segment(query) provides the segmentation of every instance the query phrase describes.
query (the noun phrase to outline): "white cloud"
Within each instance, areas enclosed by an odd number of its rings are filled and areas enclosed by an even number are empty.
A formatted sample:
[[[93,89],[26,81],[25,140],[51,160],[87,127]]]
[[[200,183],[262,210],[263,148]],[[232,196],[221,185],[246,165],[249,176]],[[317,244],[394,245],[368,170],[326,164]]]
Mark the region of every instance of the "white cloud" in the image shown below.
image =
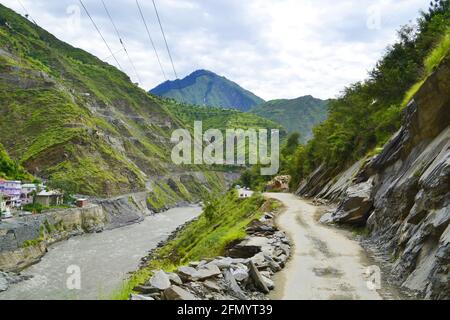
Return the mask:
[[[397,29],[417,17],[419,10],[427,7],[429,0],[324,0],[320,1],[304,0],[213,0],[157,0],[161,16],[179,76],[184,76],[199,68],[209,69],[237,82],[265,99],[292,98],[308,94],[323,98],[335,97],[346,85],[363,79],[381,56],[386,46],[394,41]],[[31,15],[40,25],[59,38],[77,47],[87,50],[102,59],[111,55],[76,0],[21,0]],[[164,80],[136,8],[135,0],[105,0],[135,63],[144,89],[150,89]],[[104,10],[100,0],[83,0],[114,52],[121,48]],[[171,67],[155,17],[151,1],[140,0],[142,6],[166,73],[173,78]],[[134,73],[123,52],[118,52],[117,57],[124,70],[137,82]],[[22,14],[23,10],[16,0],[0,0],[1,3]],[[79,11],[81,20],[76,23]],[[114,60],[109,57],[108,62],[113,64]]]

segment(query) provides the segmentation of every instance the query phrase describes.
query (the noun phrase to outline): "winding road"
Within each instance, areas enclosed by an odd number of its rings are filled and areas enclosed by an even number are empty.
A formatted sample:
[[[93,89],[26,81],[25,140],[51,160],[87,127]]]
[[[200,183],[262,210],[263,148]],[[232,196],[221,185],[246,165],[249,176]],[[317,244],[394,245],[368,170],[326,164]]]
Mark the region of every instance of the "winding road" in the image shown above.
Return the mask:
[[[301,199],[292,194],[279,194],[269,193],[265,196],[281,201],[285,207],[284,212],[277,217],[277,226],[287,233],[294,245],[290,260],[285,269],[275,276],[276,290],[271,294],[270,299],[281,300],[375,300],[382,299],[382,295],[368,285],[366,273],[371,264],[364,251],[357,241],[351,239],[347,231],[333,228],[319,223],[317,219],[320,209],[307,201]]]

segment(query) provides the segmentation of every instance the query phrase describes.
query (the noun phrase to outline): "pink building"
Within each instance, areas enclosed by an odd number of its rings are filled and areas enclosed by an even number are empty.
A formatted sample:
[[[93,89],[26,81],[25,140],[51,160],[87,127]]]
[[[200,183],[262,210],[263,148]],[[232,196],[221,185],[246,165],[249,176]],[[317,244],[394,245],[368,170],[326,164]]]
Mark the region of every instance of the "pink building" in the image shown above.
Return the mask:
[[[22,186],[21,181],[14,181],[4,180],[0,179],[0,193],[10,197],[11,201],[11,206],[14,207],[19,207],[21,204],[21,196]]]

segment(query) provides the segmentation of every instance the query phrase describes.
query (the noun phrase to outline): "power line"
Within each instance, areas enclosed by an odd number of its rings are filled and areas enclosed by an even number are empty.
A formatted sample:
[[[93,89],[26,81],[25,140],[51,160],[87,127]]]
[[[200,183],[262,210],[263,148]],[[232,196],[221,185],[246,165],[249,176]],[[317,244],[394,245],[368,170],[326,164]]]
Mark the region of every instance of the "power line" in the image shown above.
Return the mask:
[[[156,48],[152,38],[146,22],[141,8],[139,4],[138,0],[136,0],[136,3],[140,13],[140,15],[145,26],[148,36],[153,48],[157,59],[162,72],[165,80],[167,80],[167,78],[162,65]]]
[[[101,0],[105,10],[114,28],[120,43],[121,43],[122,47],[126,54],[130,63],[139,82],[140,84],[141,82],[141,81],[137,71],[133,62],[130,56],[122,39],[118,29],[115,24],[105,3],[104,0]]]
[[[113,52],[105,39],[89,13],[82,0],[79,0],[80,3],[84,9],[86,13],[90,19],[95,28],[105,44],[109,51],[110,51],[111,55],[114,59],[118,66],[121,71],[122,69],[122,68],[120,64],[116,58]]]
[[[162,24],[160,18],[156,5],[155,0],[152,0],[155,11],[160,28],[163,36],[167,51],[171,62],[172,66],[176,79],[178,79],[178,77],[174,64],[170,50],[168,44]]]
[[[32,18],[28,11],[20,0],[17,0],[17,1],[24,11],[27,18],[29,17],[34,24],[37,25],[36,21]]]

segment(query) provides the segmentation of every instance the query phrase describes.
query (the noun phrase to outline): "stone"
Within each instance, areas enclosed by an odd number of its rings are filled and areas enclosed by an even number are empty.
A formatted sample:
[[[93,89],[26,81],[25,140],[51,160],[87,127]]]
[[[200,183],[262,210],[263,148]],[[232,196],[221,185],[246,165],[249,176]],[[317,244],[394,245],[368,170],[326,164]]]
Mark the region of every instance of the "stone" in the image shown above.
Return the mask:
[[[241,282],[245,280],[249,277],[249,275],[246,269],[239,268],[237,269],[232,271],[232,273],[235,279],[239,282]]]
[[[182,288],[174,285],[164,290],[164,296],[166,300],[189,301],[196,300],[198,300],[193,294]]]
[[[218,282],[209,281],[211,280],[207,280],[203,282],[203,285],[208,289],[215,292],[221,292],[221,289],[217,283]]]
[[[197,271],[195,268],[184,266],[182,266],[178,268],[178,273],[181,278],[187,281],[193,281],[195,278],[196,280]]]
[[[172,285],[168,276],[164,271],[160,270],[154,274],[150,280],[150,285],[162,291],[170,287]]]
[[[140,295],[136,295],[132,294],[130,298],[130,300],[135,301],[154,301],[155,299],[151,297]]]
[[[152,286],[140,285],[139,285],[135,287],[134,286],[133,291],[137,292],[141,294],[150,294],[159,293],[160,291],[161,290]]]
[[[213,277],[220,275],[222,273],[218,266],[213,264],[209,264],[205,266],[198,269],[196,274],[195,277],[196,279],[201,280],[207,279]]]
[[[0,292],[2,292],[8,290],[9,286],[9,282],[6,277],[3,273],[0,273]]]
[[[273,290],[275,287],[275,285],[273,281],[269,278],[265,276],[262,276],[262,279],[265,284],[269,290]]]
[[[350,187],[348,188],[344,199],[338,207],[336,212],[332,214],[331,222],[351,224],[356,225],[365,223],[373,206],[373,184],[371,178],[370,180]],[[325,217],[322,221],[329,221],[330,219]]]
[[[270,291],[267,286],[262,275],[260,274],[253,261],[250,261],[248,264],[249,270],[249,274],[254,283],[256,288],[260,290],[262,292],[268,294]]]
[[[248,298],[242,290],[236,281],[236,280],[230,270],[225,270],[224,275],[225,284],[226,284],[229,294],[238,299],[243,300],[248,300]]]
[[[183,283],[183,282],[179,276],[175,273],[168,273],[167,276],[168,276],[171,283],[177,285],[182,285]]]

